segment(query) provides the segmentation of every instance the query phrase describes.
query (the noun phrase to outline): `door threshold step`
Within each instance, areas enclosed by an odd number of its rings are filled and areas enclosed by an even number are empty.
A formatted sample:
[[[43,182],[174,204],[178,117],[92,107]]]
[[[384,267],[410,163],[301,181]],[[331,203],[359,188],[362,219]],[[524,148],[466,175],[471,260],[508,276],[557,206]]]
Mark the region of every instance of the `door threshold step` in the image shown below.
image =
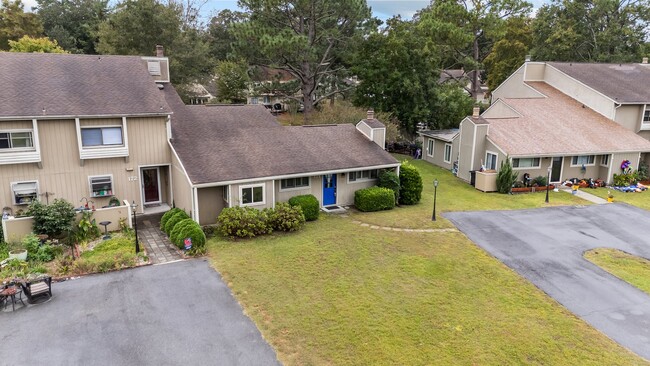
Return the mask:
[[[329,213],[346,213],[348,209],[348,207],[341,206],[335,205],[331,205],[329,206],[325,206],[321,208],[324,212]]]

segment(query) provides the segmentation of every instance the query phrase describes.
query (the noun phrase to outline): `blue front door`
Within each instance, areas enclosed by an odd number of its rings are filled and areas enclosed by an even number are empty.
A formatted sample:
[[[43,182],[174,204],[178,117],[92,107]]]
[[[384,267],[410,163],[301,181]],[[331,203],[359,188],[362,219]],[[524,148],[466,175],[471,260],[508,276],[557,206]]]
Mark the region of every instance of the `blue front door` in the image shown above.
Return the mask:
[[[336,205],[336,174],[329,174],[323,176],[323,206]]]

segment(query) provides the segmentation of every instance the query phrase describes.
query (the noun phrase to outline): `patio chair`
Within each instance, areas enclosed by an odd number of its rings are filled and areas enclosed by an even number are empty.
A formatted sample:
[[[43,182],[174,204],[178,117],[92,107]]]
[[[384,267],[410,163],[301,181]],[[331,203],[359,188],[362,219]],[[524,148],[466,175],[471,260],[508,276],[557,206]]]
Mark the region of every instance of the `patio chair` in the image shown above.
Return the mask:
[[[46,297],[48,299],[52,297],[51,286],[51,282],[52,278],[49,276],[48,276],[34,280],[26,281],[21,284],[23,291],[27,297],[29,303],[34,303],[34,300],[38,299],[42,299]]]

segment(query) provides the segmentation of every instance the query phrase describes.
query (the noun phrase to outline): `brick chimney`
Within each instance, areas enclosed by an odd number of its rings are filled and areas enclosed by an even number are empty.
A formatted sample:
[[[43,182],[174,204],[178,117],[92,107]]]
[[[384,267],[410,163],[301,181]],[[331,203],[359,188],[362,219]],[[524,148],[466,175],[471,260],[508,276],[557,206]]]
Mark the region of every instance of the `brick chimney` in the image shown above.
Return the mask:
[[[473,109],[473,111],[472,118],[476,118],[475,119],[479,118],[480,114],[480,107],[476,106]]]
[[[373,109],[369,109],[367,112],[367,120],[373,120],[374,118],[374,111]]]
[[[164,49],[163,45],[156,45],[156,57],[164,57]]]
[[[648,57],[643,57],[642,60],[642,64],[648,64]]]

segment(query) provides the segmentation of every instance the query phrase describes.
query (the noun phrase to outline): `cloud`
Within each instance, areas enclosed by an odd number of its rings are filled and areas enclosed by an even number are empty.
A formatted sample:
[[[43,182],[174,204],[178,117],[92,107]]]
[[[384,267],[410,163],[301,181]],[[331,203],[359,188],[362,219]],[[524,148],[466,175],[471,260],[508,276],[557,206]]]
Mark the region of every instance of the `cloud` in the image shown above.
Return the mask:
[[[387,19],[395,15],[400,15],[404,18],[410,19],[418,11],[426,7],[430,4],[430,0],[368,0],[367,3],[372,8],[373,14],[381,19]]]

